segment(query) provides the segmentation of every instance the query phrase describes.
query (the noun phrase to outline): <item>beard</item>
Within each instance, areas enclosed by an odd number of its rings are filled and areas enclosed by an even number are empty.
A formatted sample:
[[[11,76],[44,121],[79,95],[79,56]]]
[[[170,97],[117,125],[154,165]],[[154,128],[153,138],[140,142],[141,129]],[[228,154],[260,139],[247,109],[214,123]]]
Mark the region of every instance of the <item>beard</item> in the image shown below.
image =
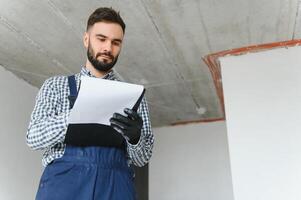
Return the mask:
[[[96,70],[103,72],[107,72],[107,71],[111,70],[116,63],[118,59],[119,53],[115,58],[110,52],[98,53],[94,56],[96,57],[92,56],[95,54],[93,49],[92,49],[90,44],[89,44],[87,52],[87,57],[90,62]],[[103,55],[108,56],[112,60],[111,62],[107,62],[107,59],[104,59],[104,62],[97,60],[98,57]]]

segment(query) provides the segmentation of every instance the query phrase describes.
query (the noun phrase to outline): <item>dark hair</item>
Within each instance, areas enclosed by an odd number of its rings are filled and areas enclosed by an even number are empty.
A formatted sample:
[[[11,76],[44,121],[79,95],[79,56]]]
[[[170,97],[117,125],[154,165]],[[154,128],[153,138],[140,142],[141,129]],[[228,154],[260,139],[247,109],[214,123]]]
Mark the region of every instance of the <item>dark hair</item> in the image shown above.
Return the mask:
[[[126,26],[119,13],[120,12],[116,12],[113,8],[103,7],[99,7],[101,8],[98,8],[90,15],[88,20],[87,23],[87,30],[96,23],[99,22],[110,22],[119,24],[122,28],[123,32],[125,32],[125,28]]]

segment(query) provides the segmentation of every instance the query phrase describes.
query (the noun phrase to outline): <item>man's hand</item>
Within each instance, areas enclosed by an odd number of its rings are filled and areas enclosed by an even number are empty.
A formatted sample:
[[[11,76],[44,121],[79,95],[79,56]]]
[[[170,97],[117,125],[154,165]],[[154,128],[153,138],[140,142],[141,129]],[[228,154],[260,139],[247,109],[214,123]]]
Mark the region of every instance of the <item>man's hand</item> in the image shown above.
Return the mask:
[[[111,125],[117,132],[121,133],[126,140],[132,144],[137,144],[140,138],[142,126],[143,126],[143,122],[142,118],[138,115],[138,113],[130,109],[126,108],[124,111],[127,115],[127,117],[122,115],[118,113],[114,113],[112,118],[110,119]]]

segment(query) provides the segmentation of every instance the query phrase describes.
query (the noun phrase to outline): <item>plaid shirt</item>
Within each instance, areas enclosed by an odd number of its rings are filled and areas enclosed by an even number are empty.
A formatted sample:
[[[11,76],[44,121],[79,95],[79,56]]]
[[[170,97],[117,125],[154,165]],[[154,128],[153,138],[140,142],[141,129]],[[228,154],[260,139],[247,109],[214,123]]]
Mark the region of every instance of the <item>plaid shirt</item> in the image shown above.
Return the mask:
[[[65,148],[64,141],[68,125],[68,119],[70,112],[68,96],[70,95],[67,76],[55,76],[46,80],[42,86],[36,98],[36,103],[32,114],[27,133],[27,143],[33,150],[45,150],[42,161],[43,166],[46,166],[54,160],[63,156]],[[148,162],[152,154],[152,151],[154,139],[151,128],[147,103],[144,97],[138,110],[138,114],[143,118],[143,126],[140,139],[138,143],[134,145],[127,142],[127,153],[129,164],[133,164],[137,166],[143,166]],[[84,66],[79,74],[74,75],[76,76],[77,89],[79,86],[79,81],[81,76],[93,76]],[[114,72],[112,71],[101,78],[119,81]]]

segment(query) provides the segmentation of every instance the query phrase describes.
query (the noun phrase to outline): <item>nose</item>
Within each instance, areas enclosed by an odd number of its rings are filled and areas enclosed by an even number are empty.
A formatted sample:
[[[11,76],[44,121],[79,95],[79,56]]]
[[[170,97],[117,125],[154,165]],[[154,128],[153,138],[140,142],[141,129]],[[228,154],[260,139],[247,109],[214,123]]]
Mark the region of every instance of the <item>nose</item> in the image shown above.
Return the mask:
[[[102,49],[106,52],[111,52],[112,50],[112,45],[110,41],[107,41],[104,45],[104,49]]]

